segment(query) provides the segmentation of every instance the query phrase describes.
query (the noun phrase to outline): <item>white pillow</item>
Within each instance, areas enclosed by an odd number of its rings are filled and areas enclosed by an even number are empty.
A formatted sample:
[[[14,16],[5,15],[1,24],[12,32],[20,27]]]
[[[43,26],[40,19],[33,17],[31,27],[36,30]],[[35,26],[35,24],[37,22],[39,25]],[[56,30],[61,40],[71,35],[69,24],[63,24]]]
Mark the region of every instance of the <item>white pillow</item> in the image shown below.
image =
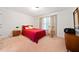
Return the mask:
[[[33,27],[31,26],[28,27],[31,29],[33,29]]]
[[[25,27],[25,29],[29,29],[29,27]]]

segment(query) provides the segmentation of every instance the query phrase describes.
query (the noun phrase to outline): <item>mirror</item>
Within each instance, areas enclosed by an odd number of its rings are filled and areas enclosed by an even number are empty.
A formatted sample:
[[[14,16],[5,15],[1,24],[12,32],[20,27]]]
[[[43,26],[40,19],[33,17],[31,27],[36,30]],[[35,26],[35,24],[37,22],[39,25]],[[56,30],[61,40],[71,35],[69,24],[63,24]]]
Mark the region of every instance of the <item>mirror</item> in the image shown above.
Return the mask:
[[[79,8],[76,8],[74,12],[73,11],[74,23],[74,27],[77,35],[78,34],[79,36]]]
[[[76,9],[73,13],[74,19],[74,27],[75,29],[79,29],[79,9],[77,7]]]

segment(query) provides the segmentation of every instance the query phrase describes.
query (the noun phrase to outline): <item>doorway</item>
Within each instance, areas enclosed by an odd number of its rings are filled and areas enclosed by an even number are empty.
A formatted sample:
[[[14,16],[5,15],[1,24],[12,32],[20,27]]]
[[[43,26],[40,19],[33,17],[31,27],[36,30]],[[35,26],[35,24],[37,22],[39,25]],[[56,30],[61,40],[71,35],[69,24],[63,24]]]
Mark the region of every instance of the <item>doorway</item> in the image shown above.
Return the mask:
[[[50,17],[50,22],[51,20],[50,24],[52,28],[53,27],[52,31],[53,29],[53,35],[56,36],[57,36],[57,15],[53,15],[51,16]]]

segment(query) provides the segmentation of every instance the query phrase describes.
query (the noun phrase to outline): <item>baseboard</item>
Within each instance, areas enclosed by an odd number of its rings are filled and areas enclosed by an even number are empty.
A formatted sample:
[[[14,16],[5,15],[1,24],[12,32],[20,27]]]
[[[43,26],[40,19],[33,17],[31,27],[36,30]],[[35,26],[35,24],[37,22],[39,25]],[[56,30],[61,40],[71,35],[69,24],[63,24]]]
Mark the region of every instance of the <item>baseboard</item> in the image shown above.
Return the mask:
[[[56,36],[61,39],[65,39],[66,38],[62,37]]]

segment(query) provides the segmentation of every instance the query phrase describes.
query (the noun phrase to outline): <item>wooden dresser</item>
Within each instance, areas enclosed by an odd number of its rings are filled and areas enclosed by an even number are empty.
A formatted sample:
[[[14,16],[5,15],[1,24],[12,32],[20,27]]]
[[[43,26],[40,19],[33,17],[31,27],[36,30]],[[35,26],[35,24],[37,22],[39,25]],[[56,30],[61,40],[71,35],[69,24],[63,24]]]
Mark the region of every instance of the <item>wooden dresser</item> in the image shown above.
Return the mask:
[[[74,34],[65,33],[65,40],[67,51],[78,52],[79,52],[79,36],[77,36]]]
[[[15,36],[19,36],[21,34],[21,30],[13,30],[12,35]]]

